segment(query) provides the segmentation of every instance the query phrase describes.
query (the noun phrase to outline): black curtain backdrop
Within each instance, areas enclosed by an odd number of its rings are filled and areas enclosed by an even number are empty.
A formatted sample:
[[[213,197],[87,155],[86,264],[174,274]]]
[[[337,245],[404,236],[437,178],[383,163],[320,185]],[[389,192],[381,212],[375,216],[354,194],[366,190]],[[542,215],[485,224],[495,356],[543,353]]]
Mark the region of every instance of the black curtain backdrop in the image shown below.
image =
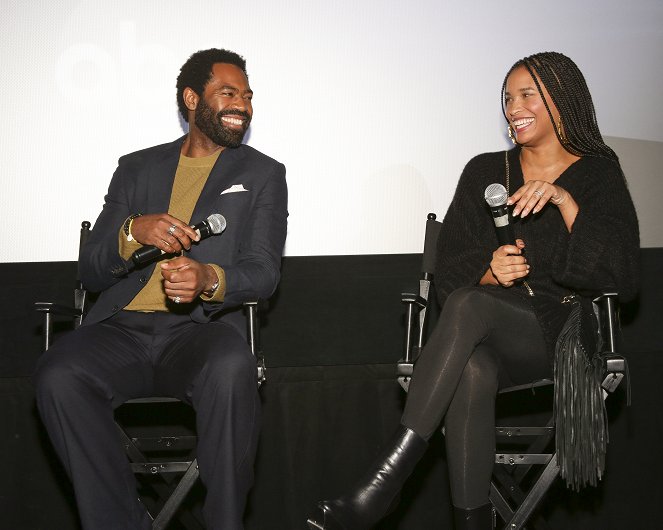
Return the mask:
[[[342,492],[371,460],[398,424],[405,395],[395,380],[394,364],[403,353],[403,309],[399,293],[416,288],[420,255],[389,255],[379,256],[285,257],[282,282],[262,320],[262,341],[268,365],[267,382],[261,389],[264,411],[262,434],[256,467],[256,483],[249,500],[246,522],[247,530],[301,530],[317,499]],[[663,401],[663,329],[661,316],[663,289],[658,278],[663,267],[663,249],[643,250],[643,290],[639,300],[623,308],[623,350],[629,361],[632,384],[632,407],[626,408],[623,390],[609,400],[610,438],[606,477],[598,487],[572,494],[557,481],[542,510],[554,529],[651,529],[660,526],[658,503],[663,496],[659,450],[663,434],[660,406]],[[77,517],[69,485],[36,416],[29,375],[41,350],[40,317],[33,310],[34,301],[71,302],[75,263],[53,263],[0,264],[0,275],[12,281],[0,294],[0,396],[2,483],[0,487],[0,530],[77,529]],[[437,434],[423,462],[405,488],[401,505],[379,528],[422,530],[450,527],[450,510],[443,436]],[[517,403],[507,402],[500,406],[501,415],[508,417]],[[198,504],[203,492],[195,493],[192,502]],[[63,322],[55,328],[64,333],[68,324]]]

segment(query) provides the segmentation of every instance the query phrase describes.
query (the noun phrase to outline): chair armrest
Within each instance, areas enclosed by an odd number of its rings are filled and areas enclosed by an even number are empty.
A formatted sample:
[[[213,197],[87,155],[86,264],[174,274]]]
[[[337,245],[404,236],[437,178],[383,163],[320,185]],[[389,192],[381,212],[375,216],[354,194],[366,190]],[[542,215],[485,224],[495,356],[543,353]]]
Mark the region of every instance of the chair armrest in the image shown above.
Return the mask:
[[[413,304],[417,306],[422,309],[427,306],[427,301],[422,297],[413,293],[401,293],[401,301],[404,303]]]
[[[83,311],[75,307],[58,304],[50,302],[35,302],[35,310],[44,314],[44,329],[43,334],[44,342],[43,344],[45,352],[50,347],[53,323],[52,317],[55,315],[70,317],[74,320],[74,326],[77,327],[81,323]]]
[[[260,335],[259,312],[263,310],[267,307],[267,301],[261,300],[249,301],[243,304],[246,313],[247,323],[247,338],[252,352],[256,358],[258,377],[258,384],[259,386],[266,381],[266,367],[260,343]]]
[[[600,302],[604,300],[609,298],[613,299],[617,301],[619,296],[617,292],[605,292],[593,299],[594,302]]]
[[[618,293],[614,292],[606,292],[593,299],[594,312],[598,323],[598,333],[600,349],[600,353],[605,354],[616,353],[617,343],[617,339],[619,328],[618,299]]]
[[[604,371],[604,378],[601,384],[601,386],[606,392],[613,393],[621,383],[624,378],[628,376],[628,365],[626,359],[622,356],[618,354],[608,354],[602,356]],[[630,402],[630,385],[627,385],[628,402]]]
[[[76,308],[72,306],[67,306],[50,302],[35,302],[35,310],[40,312],[58,315],[73,317],[80,317],[82,313],[81,310]]]

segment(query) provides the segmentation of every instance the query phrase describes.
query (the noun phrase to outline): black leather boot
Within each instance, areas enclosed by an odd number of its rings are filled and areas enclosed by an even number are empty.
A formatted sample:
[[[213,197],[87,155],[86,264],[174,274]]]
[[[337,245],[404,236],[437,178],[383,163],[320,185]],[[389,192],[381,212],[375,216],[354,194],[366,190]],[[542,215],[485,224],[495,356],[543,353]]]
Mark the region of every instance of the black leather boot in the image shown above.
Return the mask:
[[[453,506],[454,520],[454,525],[456,530],[494,530],[494,514],[492,504],[488,503],[477,508],[471,509],[464,509]]]
[[[337,499],[318,503],[318,507],[322,512],[318,519],[310,519],[306,522],[311,530],[366,530],[372,527],[385,516],[409,475],[426,451],[428,443],[413,431],[401,425],[394,437],[365,475],[355,486],[352,492]]]

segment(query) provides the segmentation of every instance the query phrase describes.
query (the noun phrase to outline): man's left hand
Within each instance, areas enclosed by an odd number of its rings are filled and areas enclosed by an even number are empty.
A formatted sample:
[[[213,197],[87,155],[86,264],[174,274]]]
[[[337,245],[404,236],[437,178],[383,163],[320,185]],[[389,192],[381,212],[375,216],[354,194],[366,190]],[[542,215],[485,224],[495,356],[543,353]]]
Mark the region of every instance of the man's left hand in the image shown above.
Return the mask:
[[[199,262],[187,257],[179,257],[161,264],[161,273],[164,280],[164,289],[167,296],[176,303],[189,303],[196,299],[203,291],[210,288],[217,280],[216,273],[213,268],[208,265]]]

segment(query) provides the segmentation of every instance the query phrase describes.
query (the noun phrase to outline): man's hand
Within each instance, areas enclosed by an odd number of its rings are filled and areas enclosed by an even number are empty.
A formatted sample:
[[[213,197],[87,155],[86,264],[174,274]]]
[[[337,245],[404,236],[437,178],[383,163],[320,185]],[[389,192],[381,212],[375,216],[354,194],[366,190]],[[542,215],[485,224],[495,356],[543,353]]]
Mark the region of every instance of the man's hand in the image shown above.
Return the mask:
[[[166,294],[169,298],[177,303],[189,303],[196,299],[202,291],[209,290],[218,280],[217,275],[213,268],[206,264],[203,264],[188,257],[178,257],[172,260],[164,262],[160,264],[162,277],[164,278],[164,289]]]
[[[143,245],[151,245],[156,247],[166,253],[172,254],[177,253],[184,249],[189,250],[193,241],[197,241],[200,239],[197,233],[188,225],[175,217],[165,214],[150,214],[137,217],[132,221],[131,230],[131,234],[136,241]]]

